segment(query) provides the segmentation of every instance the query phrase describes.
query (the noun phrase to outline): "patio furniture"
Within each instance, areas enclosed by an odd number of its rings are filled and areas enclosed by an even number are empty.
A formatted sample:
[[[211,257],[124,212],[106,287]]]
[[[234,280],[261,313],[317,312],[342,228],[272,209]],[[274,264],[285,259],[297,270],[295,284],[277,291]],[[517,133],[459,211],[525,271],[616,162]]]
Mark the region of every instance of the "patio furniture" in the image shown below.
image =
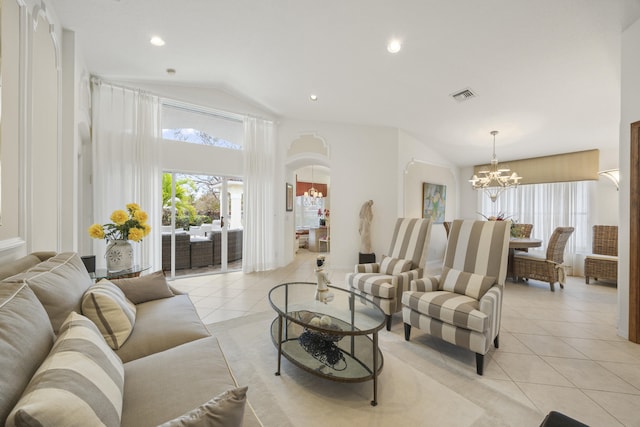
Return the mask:
[[[201,237],[192,237],[190,241],[191,264],[191,268],[205,267],[213,264],[213,241],[207,238]]]
[[[190,235],[185,232],[175,233],[175,270],[186,269],[191,267]],[[162,233],[162,269],[166,271],[171,269],[171,233]]]
[[[586,257],[584,263],[584,271],[586,284],[589,284],[590,277],[596,280],[606,280],[617,281],[618,257],[618,226],[594,225],[593,228],[592,254]]]

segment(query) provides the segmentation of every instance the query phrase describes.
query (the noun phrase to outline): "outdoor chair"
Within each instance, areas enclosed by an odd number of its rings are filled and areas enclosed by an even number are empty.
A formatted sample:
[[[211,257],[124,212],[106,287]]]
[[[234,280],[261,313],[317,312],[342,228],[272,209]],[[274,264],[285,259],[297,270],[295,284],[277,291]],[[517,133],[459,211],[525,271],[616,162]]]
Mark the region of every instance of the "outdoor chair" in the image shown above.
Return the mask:
[[[442,273],[440,276],[426,277],[411,281],[410,290],[403,293],[401,301],[404,325],[405,340],[409,341],[411,328],[415,327],[433,336],[476,353],[476,368],[478,376],[483,374],[484,356],[488,351],[492,341],[498,349],[501,317],[502,298],[507,269],[507,262],[510,232],[510,221],[497,221],[455,220],[452,224],[447,245]]]
[[[517,281],[521,278],[528,279],[532,279],[549,282],[551,291],[555,291],[554,283],[558,282],[563,289],[565,280],[564,261],[564,251],[567,242],[574,230],[574,227],[557,227],[550,238],[546,253],[546,257],[542,257],[533,254],[518,252],[514,255],[513,273]]]
[[[406,218],[399,218],[396,222],[388,255],[382,255],[380,263],[371,263],[359,264],[355,266],[355,272],[346,274],[346,282],[351,290],[357,295],[373,302],[380,307],[387,317],[386,329],[391,330],[392,315],[401,310],[401,298],[404,291],[408,290],[410,282],[423,276],[432,223],[430,219]]]

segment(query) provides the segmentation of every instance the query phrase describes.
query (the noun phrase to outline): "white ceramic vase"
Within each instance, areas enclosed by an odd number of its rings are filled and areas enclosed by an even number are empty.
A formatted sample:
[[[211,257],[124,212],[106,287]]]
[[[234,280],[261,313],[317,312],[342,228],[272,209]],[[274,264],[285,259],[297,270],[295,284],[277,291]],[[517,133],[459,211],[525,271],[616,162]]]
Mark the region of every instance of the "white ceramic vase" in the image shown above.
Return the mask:
[[[107,263],[107,267],[108,271],[120,271],[132,268],[133,264],[133,249],[131,243],[125,240],[112,240],[107,246],[105,255]]]

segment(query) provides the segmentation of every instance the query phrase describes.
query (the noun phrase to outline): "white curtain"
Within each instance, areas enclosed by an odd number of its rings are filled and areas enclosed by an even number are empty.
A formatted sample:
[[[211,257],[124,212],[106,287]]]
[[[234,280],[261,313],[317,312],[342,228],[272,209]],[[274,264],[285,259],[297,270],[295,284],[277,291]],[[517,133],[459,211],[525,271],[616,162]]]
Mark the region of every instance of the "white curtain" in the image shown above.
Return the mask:
[[[491,202],[488,196],[483,193],[479,193],[481,200],[481,213],[486,216],[495,216],[501,213],[515,222],[533,224],[532,237],[544,240],[541,248],[530,249],[529,252],[545,254],[547,244],[551,235],[556,227],[563,226],[568,226],[576,228],[567,243],[565,255],[565,264],[573,265],[574,254],[591,252],[591,236],[592,232],[588,222],[589,196],[593,186],[593,181],[579,181],[575,182],[521,185],[515,189],[508,189],[499,195],[496,202]]]
[[[105,224],[112,221],[108,218],[115,209],[125,209],[127,203],[138,203],[149,216],[148,223],[152,228],[152,232],[139,243],[133,243],[135,264],[151,267],[151,272],[161,268],[160,224],[161,220],[161,197],[159,100],[157,97],[137,90],[116,86],[95,79],[92,83],[92,135],[93,157],[93,223]],[[93,245],[97,267],[106,267],[105,255],[106,243],[102,240],[95,240]]]
[[[244,198],[243,271],[246,273],[269,270],[276,267],[275,242],[275,210],[274,206],[275,190],[274,175],[275,177],[276,149],[275,126],[273,122],[247,116],[245,120],[244,164]]]

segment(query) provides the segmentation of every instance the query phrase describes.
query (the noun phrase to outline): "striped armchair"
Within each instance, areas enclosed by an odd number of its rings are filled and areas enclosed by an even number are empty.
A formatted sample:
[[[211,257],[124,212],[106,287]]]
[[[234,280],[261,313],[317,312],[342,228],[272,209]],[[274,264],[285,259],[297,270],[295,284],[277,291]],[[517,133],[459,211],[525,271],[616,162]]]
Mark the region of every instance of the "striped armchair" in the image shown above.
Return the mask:
[[[405,335],[405,339],[409,341],[412,325],[433,336],[476,353],[477,375],[483,375],[484,356],[489,350],[491,342],[498,348],[503,288],[506,276],[510,228],[510,221],[489,221],[455,220],[452,224],[445,256],[442,275],[435,277],[426,277],[411,281],[410,290],[403,293],[401,300]]]
[[[357,295],[373,302],[380,307],[387,317],[386,329],[390,331],[392,315],[401,310],[400,300],[403,292],[408,290],[410,281],[423,277],[432,222],[428,219],[408,218],[399,218],[396,222],[392,240],[388,255],[382,255],[380,263],[359,264],[355,266],[355,272],[346,274],[346,282],[351,290]]]

